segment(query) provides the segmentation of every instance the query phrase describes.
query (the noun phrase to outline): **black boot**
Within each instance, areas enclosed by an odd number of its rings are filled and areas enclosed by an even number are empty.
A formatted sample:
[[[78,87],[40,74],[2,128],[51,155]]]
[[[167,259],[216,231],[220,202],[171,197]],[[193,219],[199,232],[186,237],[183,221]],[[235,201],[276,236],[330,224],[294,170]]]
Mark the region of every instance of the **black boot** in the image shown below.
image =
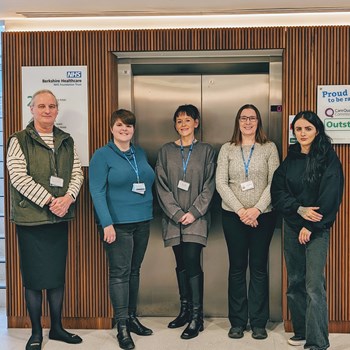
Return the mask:
[[[179,271],[176,267],[176,274],[177,278],[180,297],[180,311],[178,316],[172,321],[168,324],[168,328],[178,328],[183,326],[190,321],[190,313],[189,304],[190,296],[188,282],[186,272],[185,270]]]
[[[128,321],[126,319],[122,319],[118,321],[117,326],[118,331],[117,338],[121,349],[127,349],[127,350],[136,348],[135,347],[135,345],[130,335],[130,333],[128,325]]]
[[[129,316],[129,331],[141,336],[148,336],[153,334],[153,331],[150,329],[141,324],[139,320],[137,318],[135,313],[130,313]]]
[[[189,323],[181,335],[181,339],[190,339],[198,336],[199,332],[203,331],[204,327],[203,326],[203,273],[200,274],[189,279],[189,285],[191,290],[192,296],[192,303],[191,318]]]

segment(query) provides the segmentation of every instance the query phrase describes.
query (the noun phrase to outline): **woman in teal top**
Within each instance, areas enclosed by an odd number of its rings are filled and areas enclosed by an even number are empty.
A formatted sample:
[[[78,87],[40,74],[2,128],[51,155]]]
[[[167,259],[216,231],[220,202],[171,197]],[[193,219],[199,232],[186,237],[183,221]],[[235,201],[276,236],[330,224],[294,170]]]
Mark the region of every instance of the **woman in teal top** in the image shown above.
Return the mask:
[[[132,112],[121,109],[112,113],[110,124],[113,139],[106,145],[95,152],[90,162],[89,175],[90,180],[89,184],[101,235],[109,262],[109,282],[110,296],[113,307],[118,329],[117,338],[121,349],[134,349],[134,344],[129,332],[144,336],[153,334],[151,330],[142,325],[136,317],[136,309],[139,284],[140,268],[147,247],[150,231],[150,221],[152,217],[152,205],[153,201],[152,188],[155,176],[153,170],[148,163],[145,153],[140,147],[134,146],[131,142],[135,130],[136,118]]]

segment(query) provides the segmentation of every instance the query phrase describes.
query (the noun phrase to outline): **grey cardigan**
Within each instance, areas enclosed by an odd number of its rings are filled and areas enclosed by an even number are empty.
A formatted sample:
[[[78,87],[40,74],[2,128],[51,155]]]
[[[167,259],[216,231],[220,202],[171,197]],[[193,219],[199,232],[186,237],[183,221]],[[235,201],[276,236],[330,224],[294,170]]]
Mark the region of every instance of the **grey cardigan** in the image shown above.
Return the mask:
[[[210,220],[208,209],[215,190],[215,152],[211,145],[199,141],[194,144],[187,168],[185,181],[191,183],[187,192],[178,188],[179,180],[183,180],[184,173],[180,146],[173,142],[164,145],[159,152],[156,167],[156,189],[160,205],[164,213],[162,220],[162,232],[165,247],[179,245],[181,241],[186,242],[192,242],[206,245]],[[178,223],[178,221],[186,212],[191,212],[196,219],[193,223],[185,226]],[[184,157],[187,158],[190,146],[184,147]]]

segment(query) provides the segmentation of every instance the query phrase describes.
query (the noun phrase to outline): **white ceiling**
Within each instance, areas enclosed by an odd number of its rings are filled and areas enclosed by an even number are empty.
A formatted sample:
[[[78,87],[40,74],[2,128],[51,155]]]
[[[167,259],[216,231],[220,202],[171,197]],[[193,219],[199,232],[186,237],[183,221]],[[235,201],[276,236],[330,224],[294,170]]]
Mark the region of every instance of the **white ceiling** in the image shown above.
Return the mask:
[[[292,1],[256,0],[190,0],[131,0],[127,1],[115,0],[101,0],[94,2],[83,0],[63,0],[47,2],[40,0],[2,0],[0,4],[0,18],[39,17],[46,16],[44,17],[89,16],[113,16],[163,14],[178,14],[182,15],[191,14],[220,14],[271,13],[300,12],[339,11],[350,10],[350,5],[349,0],[296,0]]]
[[[147,28],[154,23],[154,27],[165,26],[191,26],[199,26],[200,20],[205,18],[205,23],[211,26],[207,19],[216,17],[226,20],[238,19],[238,27],[247,22],[249,26],[254,25],[256,18],[260,19],[267,17],[277,19],[277,24],[283,23],[283,20],[289,20],[294,16],[302,22],[304,17],[307,22],[309,18],[324,18],[320,23],[327,21],[334,24],[350,24],[350,0],[296,0],[292,1],[256,0],[154,0],[100,0],[95,2],[83,0],[62,0],[54,1],[30,0],[0,0],[0,20],[5,20],[5,27],[14,23],[21,23],[25,25],[32,23],[39,23],[44,27],[50,22],[52,26],[56,22],[65,23],[70,26],[73,20],[80,23],[93,23],[97,21],[101,22],[101,18],[105,19],[107,23],[114,19],[114,26],[118,27],[119,21],[126,29],[131,22],[140,23],[145,19]],[[234,20],[231,25],[230,22],[225,22],[225,26],[236,26]],[[333,19],[339,15],[342,20]]]

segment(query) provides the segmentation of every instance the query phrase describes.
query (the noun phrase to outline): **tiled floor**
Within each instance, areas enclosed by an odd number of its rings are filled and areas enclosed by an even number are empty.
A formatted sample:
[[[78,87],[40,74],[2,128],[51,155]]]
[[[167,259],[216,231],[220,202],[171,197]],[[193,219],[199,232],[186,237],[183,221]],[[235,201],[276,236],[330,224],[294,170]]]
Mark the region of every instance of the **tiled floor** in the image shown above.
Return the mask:
[[[292,335],[284,332],[283,325],[274,323],[268,325],[268,338],[265,340],[254,340],[251,336],[251,332],[246,332],[244,338],[237,340],[230,339],[227,335],[229,324],[226,319],[205,319],[205,330],[197,337],[191,340],[184,340],[180,339],[181,329],[172,330],[167,328],[167,324],[171,318],[142,318],[142,322],[154,330],[153,336],[143,337],[132,335],[136,346],[136,350],[249,350],[302,350],[304,347],[292,347],[287,344],[287,339]],[[119,349],[115,336],[116,330],[75,330],[83,339],[83,343],[78,345],[69,345],[61,342],[53,341],[48,339],[48,330],[44,329],[44,335],[43,350],[113,350]],[[6,329],[6,322],[5,311],[0,312],[0,350],[24,350],[26,342],[30,335],[30,329]],[[350,334],[330,334],[331,347],[330,350],[350,350]]]

